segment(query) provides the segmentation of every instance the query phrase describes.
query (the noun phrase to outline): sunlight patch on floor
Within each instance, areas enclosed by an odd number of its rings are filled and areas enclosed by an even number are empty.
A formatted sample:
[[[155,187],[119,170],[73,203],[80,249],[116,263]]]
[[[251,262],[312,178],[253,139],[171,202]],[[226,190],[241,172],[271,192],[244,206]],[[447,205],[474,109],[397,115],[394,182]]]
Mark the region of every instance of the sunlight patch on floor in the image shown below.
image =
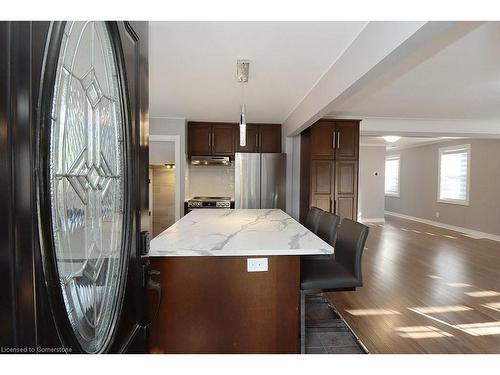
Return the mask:
[[[500,296],[500,293],[495,291],[487,290],[489,291],[484,291],[466,292],[465,294],[471,297],[479,298],[486,297],[493,297]]]
[[[435,279],[442,279],[442,277],[435,275],[426,275],[430,278]]]
[[[457,239],[459,238],[454,236],[448,235],[444,235],[442,236],[450,239]]]
[[[432,306],[420,307],[416,307],[408,308],[412,311],[427,314],[437,313],[454,312],[458,312],[474,310],[472,308],[462,305],[451,305],[449,306]]]
[[[500,321],[495,321],[493,322],[474,323],[462,324],[458,324],[457,327],[464,330],[469,333],[476,336],[495,335],[500,334]]]
[[[399,336],[406,338],[417,339],[434,338],[445,337],[449,337],[454,336],[449,333],[432,326],[409,326],[407,327],[401,327],[395,328]]]
[[[482,304],[482,306],[493,310],[498,311],[500,312],[500,302],[495,302],[497,303],[490,303]]]
[[[425,232],[425,234],[432,236],[436,236],[436,234],[429,232]]]
[[[401,313],[399,312],[394,310],[386,309],[347,309],[345,311],[352,315],[357,316],[368,316],[387,315],[397,315]]]
[[[447,283],[448,286],[458,288],[464,288],[471,287],[472,285],[464,283]]]
[[[412,230],[412,232],[420,234],[422,234],[422,232],[417,230]]]

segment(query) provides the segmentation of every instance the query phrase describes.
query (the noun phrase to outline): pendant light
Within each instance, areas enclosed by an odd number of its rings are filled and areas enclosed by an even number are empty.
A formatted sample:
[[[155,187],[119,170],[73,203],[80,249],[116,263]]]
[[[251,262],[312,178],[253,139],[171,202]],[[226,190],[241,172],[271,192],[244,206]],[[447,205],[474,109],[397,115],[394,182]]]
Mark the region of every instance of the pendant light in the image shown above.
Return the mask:
[[[241,104],[240,120],[239,124],[240,136],[240,146],[246,146],[246,108],[245,104]]]
[[[246,106],[243,102],[243,94],[244,84],[248,82],[249,64],[249,60],[237,60],[237,77],[238,81],[242,84],[242,101],[240,113],[239,129],[239,133],[240,145],[242,147],[246,146]]]

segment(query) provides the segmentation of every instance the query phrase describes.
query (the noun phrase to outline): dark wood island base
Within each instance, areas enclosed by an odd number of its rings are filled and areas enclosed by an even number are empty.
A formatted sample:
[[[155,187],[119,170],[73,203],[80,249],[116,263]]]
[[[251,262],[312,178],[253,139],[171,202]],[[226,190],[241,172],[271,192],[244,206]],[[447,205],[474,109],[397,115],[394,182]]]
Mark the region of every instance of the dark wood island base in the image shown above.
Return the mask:
[[[247,272],[247,257],[233,256],[195,256],[193,257],[150,257],[152,269],[160,271],[160,275],[154,278],[160,283],[163,291],[163,298],[158,318],[153,322],[150,332],[150,353],[194,354],[211,353],[300,353],[299,333],[300,285],[300,256],[268,256],[268,272]]]

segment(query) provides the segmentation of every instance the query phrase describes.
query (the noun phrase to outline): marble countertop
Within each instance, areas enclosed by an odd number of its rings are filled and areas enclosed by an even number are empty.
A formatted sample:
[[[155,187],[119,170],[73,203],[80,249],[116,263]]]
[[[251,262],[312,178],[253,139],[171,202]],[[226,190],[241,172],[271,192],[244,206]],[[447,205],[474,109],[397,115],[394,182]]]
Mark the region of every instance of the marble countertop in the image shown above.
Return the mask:
[[[156,237],[151,240],[149,256],[153,257],[160,256],[262,256],[332,254],[334,248],[322,240],[283,211],[278,209],[198,209],[192,211]]]

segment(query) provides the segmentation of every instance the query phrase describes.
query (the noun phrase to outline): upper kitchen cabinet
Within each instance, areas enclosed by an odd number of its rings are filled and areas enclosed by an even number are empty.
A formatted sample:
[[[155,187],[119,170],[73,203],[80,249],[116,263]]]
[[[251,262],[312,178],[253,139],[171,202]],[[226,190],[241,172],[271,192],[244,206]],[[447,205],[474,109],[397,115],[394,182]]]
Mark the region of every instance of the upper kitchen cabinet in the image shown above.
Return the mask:
[[[225,156],[234,156],[235,151],[233,143],[235,126],[232,124],[213,124],[212,127],[212,142],[211,140],[212,154],[210,155]]]
[[[334,138],[335,134],[335,124],[330,121],[324,121],[320,120],[312,126],[310,132],[311,144],[315,146],[311,148],[311,157],[314,159],[333,159],[335,154],[335,147],[336,143]]]
[[[259,124],[246,124],[246,145],[241,147],[239,140],[239,128],[240,127],[236,126],[235,143],[235,147],[237,152],[246,153],[259,153]]]
[[[189,122],[188,125],[188,150],[189,156],[195,155],[198,156],[204,156],[211,155],[212,153],[211,141],[212,137],[212,124],[206,123],[197,123]]]
[[[335,155],[336,160],[358,160],[359,132],[359,121],[343,120],[337,121],[335,123],[335,129],[336,133],[334,138],[336,142]]]
[[[188,156],[210,156],[214,155],[219,156],[234,156],[234,141],[233,143],[235,124],[220,123],[188,122]]]
[[[240,146],[239,139],[239,129],[236,125],[235,144],[236,152],[257,153],[281,153],[281,124],[247,124],[246,129],[246,146]]]
[[[336,120],[322,119],[311,126],[311,142],[314,146],[311,150],[311,157],[315,159],[353,160],[358,160],[359,130],[359,121],[353,120]]]
[[[259,124],[260,148],[260,153],[281,153],[281,125],[273,124]]]

